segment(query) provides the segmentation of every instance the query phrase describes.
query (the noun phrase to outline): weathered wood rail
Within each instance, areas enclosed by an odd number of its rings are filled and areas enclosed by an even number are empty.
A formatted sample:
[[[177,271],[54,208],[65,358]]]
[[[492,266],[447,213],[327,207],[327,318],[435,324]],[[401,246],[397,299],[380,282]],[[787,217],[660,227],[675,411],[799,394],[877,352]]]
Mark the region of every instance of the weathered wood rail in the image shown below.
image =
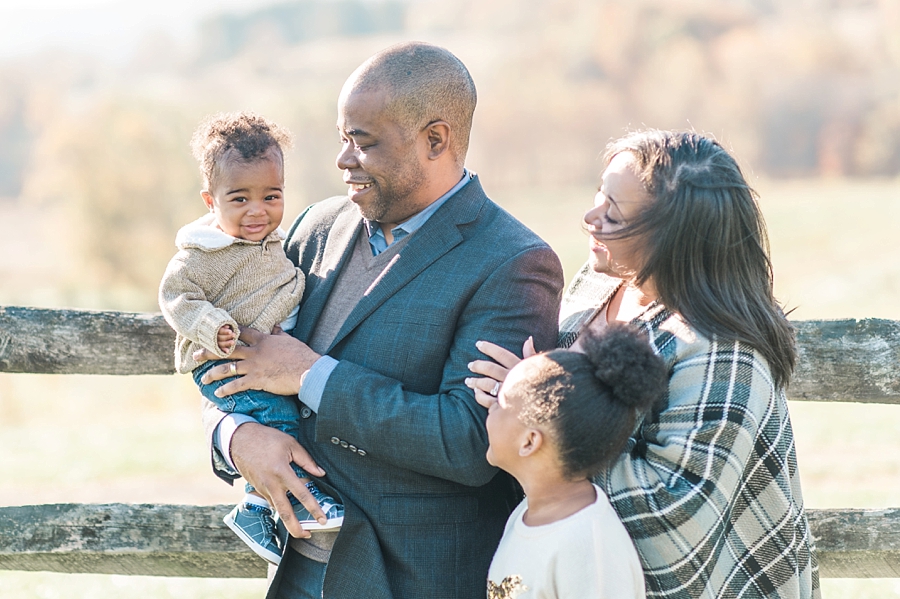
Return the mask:
[[[57,504],[49,505],[0,507],[0,570],[13,570],[209,577],[264,577],[265,565],[222,524],[221,517],[229,506],[136,505],[124,504]],[[159,314],[54,310],[0,306],[0,372],[21,373],[138,375],[171,373],[174,335]],[[789,393],[790,400],[805,400],[900,404],[900,321],[868,320],[796,321],[800,359]],[[834,578],[900,578],[900,509],[847,509],[808,510],[812,530],[817,542],[821,575]]]

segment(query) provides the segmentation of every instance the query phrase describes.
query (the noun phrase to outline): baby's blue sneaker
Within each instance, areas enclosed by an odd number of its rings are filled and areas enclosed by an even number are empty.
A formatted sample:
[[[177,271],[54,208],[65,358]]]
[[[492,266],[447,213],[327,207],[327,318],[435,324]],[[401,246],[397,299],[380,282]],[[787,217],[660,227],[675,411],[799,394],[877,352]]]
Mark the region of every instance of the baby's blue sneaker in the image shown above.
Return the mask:
[[[241,502],[229,513],[223,519],[226,525],[232,530],[258,555],[270,563],[278,566],[282,557],[282,552],[276,541],[275,523],[272,512],[269,508],[245,502]]]
[[[290,498],[293,505],[294,513],[300,522],[304,529],[311,531],[332,530],[340,528],[342,524],[344,515],[344,507],[331,497],[323,493],[312,480],[305,485],[316,500],[328,519],[327,523],[323,525],[313,518],[309,511],[292,496]]]

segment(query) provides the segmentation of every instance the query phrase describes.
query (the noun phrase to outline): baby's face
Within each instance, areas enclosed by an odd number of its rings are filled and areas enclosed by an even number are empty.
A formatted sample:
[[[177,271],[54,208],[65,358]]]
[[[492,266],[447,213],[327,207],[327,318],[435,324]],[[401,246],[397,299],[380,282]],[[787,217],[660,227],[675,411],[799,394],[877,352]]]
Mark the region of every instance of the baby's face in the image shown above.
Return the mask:
[[[265,157],[249,162],[226,159],[220,167],[211,189],[202,193],[205,204],[214,212],[219,228],[231,236],[252,241],[261,241],[281,224],[284,209],[283,192],[284,183],[283,162],[279,153],[273,149]]]

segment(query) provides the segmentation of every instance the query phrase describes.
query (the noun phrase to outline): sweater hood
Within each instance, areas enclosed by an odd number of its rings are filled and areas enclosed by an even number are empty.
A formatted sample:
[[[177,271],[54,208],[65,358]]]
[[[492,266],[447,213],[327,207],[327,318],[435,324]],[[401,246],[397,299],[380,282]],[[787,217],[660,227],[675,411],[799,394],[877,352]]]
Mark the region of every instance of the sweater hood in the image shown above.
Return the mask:
[[[276,242],[282,242],[286,236],[284,230],[280,226],[260,242],[256,242],[234,237],[217,228],[214,214],[209,213],[182,227],[177,233],[175,243],[179,249],[194,248],[207,251],[218,250],[237,243],[250,244],[258,244]]]

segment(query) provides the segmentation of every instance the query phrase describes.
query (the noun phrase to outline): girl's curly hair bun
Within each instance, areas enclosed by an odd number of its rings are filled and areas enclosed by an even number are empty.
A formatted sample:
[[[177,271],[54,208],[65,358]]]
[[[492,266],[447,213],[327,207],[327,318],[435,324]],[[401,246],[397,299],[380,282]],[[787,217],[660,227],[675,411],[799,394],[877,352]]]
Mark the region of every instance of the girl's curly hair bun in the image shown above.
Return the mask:
[[[611,323],[600,333],[587,332],[583,341],[585,352],[594,369],[595,377],[609,388],[616,401],[642,412],[649,411],[663,396],[666,390],[668,380],[667,369],[663,360],[655,354],[646,336],[637,327],[623,323]]]

